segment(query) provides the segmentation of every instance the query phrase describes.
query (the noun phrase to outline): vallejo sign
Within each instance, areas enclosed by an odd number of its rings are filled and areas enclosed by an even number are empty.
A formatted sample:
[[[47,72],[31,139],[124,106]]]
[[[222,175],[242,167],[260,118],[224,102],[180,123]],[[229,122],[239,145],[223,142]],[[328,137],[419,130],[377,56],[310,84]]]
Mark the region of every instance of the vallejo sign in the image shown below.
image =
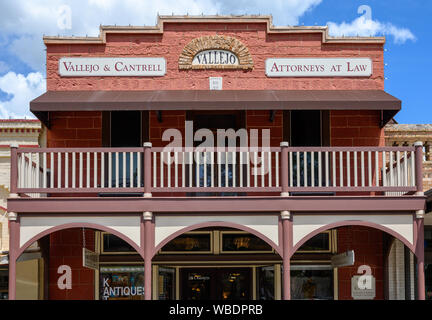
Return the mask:
[[[267,77],[368,77],[372,75],[372,62],[370,58],[270,58],[266,60],[265,69]]]
[[[164,76],[166,72],[166,62],[165,58],[157,57],[135,57],[131,58],[113,57],[64,57],[59,60],[59,74],[63,77],[90,76]]]

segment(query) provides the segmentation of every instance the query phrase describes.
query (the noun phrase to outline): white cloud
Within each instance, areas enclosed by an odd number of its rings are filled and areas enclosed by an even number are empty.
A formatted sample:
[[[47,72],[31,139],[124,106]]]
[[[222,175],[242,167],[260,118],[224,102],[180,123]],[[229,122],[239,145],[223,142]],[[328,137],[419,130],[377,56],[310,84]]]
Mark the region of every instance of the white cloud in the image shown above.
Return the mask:
[[[0,90],[8,94],[12,99],[5,101],[0,101],[0,118],[13,118],[34,117],[29,111],[29,101],[30,101],[43,93],[46,89],[46,82],[42,74],[38,72],[34,73],[29,73],[27,76],[13,72],[9,72],[0,78]]]
[[[402,44],[409,40],[414,41],[417,39],[410,30],[406,28],[401,28],[394,25],[390,23],[384,23],[376,20],[368,19],[364,16],[360,16],[351,22],[347,23],[343,22],[339,24],[334,22],[328,22],[329,30],[330,35],[335,36],[368,36],[389,35],[393,37],[395,43]]]

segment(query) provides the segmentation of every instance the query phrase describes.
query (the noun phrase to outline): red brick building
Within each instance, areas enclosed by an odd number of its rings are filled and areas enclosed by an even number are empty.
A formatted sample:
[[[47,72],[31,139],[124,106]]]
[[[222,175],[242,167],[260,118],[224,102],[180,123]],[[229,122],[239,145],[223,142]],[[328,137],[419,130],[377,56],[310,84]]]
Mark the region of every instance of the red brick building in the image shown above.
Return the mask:
[[[408,270],[404,282],[412,284],[416,278],[416,288],[407,286],[407,297],[418,291],[417,297],[424,300],[423,243],[423,216],[425,203],[421,180],[422,146],[385,147],[383,126],[401,109],[401,102],[384,91],[383,37],[330,38],[326,27],[275,27],[268,16],[222,17],[193,17],[161,16],[156,27],[132,27],[102,26],[99,37],[44,37],[47,50],[47,92],[30,103],[30,109],[47,127],[46,149],[13,148],[11,197],[9,201],[11,237],[10,262],[10,298],[18,297],[15,282],[15,260],[32,242],[39,241],[44,263],[41,296],[47,299],[382,299],[390,297],[389,253],[396,238],[416,257],[417,271]],[[217,148],[216,140],[235,144]],[[354,252],[354,260],[339,254]],[[92,252],[83,259],[83,247]]]

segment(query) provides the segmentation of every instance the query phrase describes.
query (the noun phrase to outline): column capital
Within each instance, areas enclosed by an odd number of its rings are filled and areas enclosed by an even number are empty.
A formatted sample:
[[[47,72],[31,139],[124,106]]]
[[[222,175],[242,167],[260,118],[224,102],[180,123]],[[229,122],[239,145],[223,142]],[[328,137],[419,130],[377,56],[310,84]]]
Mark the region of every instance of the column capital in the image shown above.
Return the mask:
[[[11,221],[16,221],[18,217],[18,214],[14,212],[8,212],[8,220]]]
[[[283,142],[280,142],[280,147],[288,147],[289,145],[289,143],[285,141],[281,141]]]
[[[150,142],[144,142],[143,145],[143,147],[147,148],[151,148],[152,147],[152,143]]]
[[[416,141],[415,143],[414,141],[414,146],[417,147],[422,147],[423,146],[423,142],[421,141]]]
[[[281,219],[283,220],[287,220],[291,219],[291,215],[290,211],[281,211]]]
[[[419,219],[424,219],[425,213],[425,211],[423,210],[417,210],[416,213],[416,218]]]
[[[10,145],[11,148],[18,148],[19,146],[17,142],[12,142]]]
[[[144,221],[151,221],[153,218],[153,213],[148,211],[144,211],[146,212],[143,212],[143,217]]]

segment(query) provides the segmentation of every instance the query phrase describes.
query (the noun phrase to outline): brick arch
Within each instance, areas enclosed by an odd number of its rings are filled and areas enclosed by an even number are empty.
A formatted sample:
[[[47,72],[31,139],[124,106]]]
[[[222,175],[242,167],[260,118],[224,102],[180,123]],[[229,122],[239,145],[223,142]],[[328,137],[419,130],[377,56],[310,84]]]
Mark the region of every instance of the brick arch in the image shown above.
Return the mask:
[[[55,226],[41,232],[33,237],[25,243],[20,247],[17,253],[17,258],[33,243],[38,240],[45,236],[55,232],[67,229],[77,228],[81,228],[96,229],[96,230],[108,232],[118,237],[129,244],[129,245],[133,247],[142,258],[144,261],[144,256],[143,251],[137,244],[128,237],[117,231],[109,227],[97,224],[91,223],[68,223],[56,226]]]
[[[271,240],[267,237],[259,232],[253,229],[240,224],[235,224],[237,223],[218,221],[216,222],[205,222],[192,225],[181,229],[175,232],[166,238],[157,245],[154,249],[152,257],[156,255],[161,248],[172,240],[181,235],[187,232],[198,229],[202,228],[213,227],[225,227],[230,228],[237,229],[248,232],[256,236],[267,243],[269,245],[282,257],[283,253],[282,251],[282,247],[277,245]]]
[[[253,69],[253,61],[250,53],[247,47],[240,41],[234,37],[219,35],[213,35],[211,36],[203,36],[192,40],[185,46],[179,57],[179,69],[187,70],[188,69],[245,69],[243,70]],[[234,66],[230,65],[220,65],[198,66],[193,66],[192,63],[193,59],[199,52],[212,49],[226,50],[230,51],[236,55],[239,61],[239,65]]]
[[[387,233],[397,239],[401,241],[406,246],[416,255],[415,245],[410,244],[409,241],[398,233],[384,226],[375,223],[363,221],[356,221],[342,221],[328,224],[317,229],[310,233],[304,237],[295,245],[291,251],[291,258],[299,248],[306,242],[315,236],[322,232],[327,230],[345,226],[362,226],[380,230]]]

